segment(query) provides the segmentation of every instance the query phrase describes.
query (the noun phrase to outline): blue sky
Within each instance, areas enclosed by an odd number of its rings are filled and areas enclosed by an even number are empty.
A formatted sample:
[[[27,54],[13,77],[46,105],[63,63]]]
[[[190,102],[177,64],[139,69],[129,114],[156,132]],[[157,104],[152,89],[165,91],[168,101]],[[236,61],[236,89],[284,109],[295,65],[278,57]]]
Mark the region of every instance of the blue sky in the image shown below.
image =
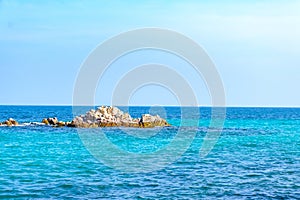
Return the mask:
[[[171,29],[186,35],[200,44],[207,52],[214,62],[222,78],[225,87],[227,106],[300,106],[300,94],[298,89],[300,82],[300,1],[158,1],[103,1],[29,1],[1,0],[0,5],[0,83],[1,87],[0,104],[72,104],[73,89],[77,74],[83,61],[95,47],[107,39],[121,32],[133,29],[147,27],[155,27]],[[164,63],[173,67],[186,78],[194,90],[200,105],[210,105],[210,98],[202,79],[197,77],[187,64],[174,56],[159,52],[136,52],[113,64],[100,82],[95,99],[98,104],[110,104],[112,90],[114,85],[125,71],[142,63],[155,62]],[[177,104],[173,94],[157,86],[147,86],[135,92],[130,101],[133,104]]]

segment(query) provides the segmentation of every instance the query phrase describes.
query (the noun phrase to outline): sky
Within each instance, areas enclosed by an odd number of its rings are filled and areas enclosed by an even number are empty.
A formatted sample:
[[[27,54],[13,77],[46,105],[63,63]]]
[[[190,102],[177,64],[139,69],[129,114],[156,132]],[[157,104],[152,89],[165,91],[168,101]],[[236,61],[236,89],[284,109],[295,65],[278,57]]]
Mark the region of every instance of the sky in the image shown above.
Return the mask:
[[[0,0],[0,82],[1,88],[0,105],[72,105],[74,85],[82,64],[92,51],[104,41],[123,32],[139,28],[154,27],[173,30],[185,35],[198,43],[207,53],[214,63],[222,79],[225,90],[226,106],[269,106],[300,107],[300,94],[299,90],[300,78],[300,1],[264,1],[175,1],[42,1]],[[115,86],[124,74],[140,65],[148,63],[160,63],[168,65],[184,77],[193,89],[199,105],[211,105],[211,97],[204,80],[194,72],[189,64],[172,54],[151,50],[145,50],[138,52],[134,52],[121,58],[112,64],[101,79],[96,89],[95,100],[97,104],[110,104]],[[134,105],[178,105],[178,100],[175,95],[166,88],[156,85],[146,85],[133,92],[129,104]]]

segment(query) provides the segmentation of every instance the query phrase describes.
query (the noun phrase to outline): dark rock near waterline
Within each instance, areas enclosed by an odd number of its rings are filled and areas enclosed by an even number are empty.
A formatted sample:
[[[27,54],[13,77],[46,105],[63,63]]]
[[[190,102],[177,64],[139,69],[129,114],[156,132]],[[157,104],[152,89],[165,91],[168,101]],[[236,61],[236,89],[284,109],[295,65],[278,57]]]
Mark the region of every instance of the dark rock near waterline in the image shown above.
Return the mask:
[[[66,122],[60,121],[56,123],[56,126],[61,127],[66,126]]]
[[[48,121],[50,125],[54,125],[54,126],[58,124],[59,121],[58,121],[57,117],[53,117],[55,118],[48,118],[47,121]]]

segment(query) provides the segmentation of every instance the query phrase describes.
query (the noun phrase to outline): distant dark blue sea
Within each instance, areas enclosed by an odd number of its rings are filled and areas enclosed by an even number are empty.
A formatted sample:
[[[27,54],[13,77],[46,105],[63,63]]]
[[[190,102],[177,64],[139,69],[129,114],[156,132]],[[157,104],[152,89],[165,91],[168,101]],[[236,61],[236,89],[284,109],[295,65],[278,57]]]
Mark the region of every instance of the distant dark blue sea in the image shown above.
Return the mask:
[[[95,158],[84,145],[76,129],[67,127],[57,128],[35,124],[26,124],[16,127],[0,127],[0,199],[20,199],[43,198],[63,199],[67,198],[84,199],[95,199],[99,198],[112,199],[300,199],[300,109],[296,108],[227,108],[226,120],[222,133],[212,151],[204,158],[199,157],[199,150],[208,129],[211,116],[211,107],[194,107],[186,108],[190,114],[183,116],[185,123],[182,123],[181,107],[165,107],[156,110],[165,112],[165,117],[172,127],[161,128],[157,134],[145,139],[126,134],[124,130],[117,128],[104,128],[106,137],[116,146],[129,152],[138,154],[157,151],[172,141],[179,127],[186,132],[193,130],[197,133],[190,146],[184,154],[174,162],[161,169],[143,173],[127,173],[108,166]],[[12,117],[20,123],[35,122],[41,122],[44,117],[56,117],[60,120],[71,121],[73,117],[72,106],[0,106],[0,122]],[[141,114],[151,112],[155,114],[155,109],[148,107],[130,107],[129,112],[134,117],[139,117]],[[200,111],[200,123],[196,126],[188,122],[198,120],[193,113]],[[95,129],[86,129],[86,133],[95,134]],[[141,129],[131,129],[137,133],[143,133]],[[82,108],[83,115],[90,108]]]

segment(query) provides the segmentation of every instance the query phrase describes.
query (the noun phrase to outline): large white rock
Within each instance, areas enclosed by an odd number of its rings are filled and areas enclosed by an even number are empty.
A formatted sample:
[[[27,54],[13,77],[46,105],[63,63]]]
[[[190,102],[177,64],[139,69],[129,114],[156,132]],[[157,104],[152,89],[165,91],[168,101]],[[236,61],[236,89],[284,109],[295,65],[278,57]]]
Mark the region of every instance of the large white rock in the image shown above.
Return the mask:
[[[141,127],[142,128],[160,126],[169,126],[171,125],[166,122],[166,120],[161,118],[157,115],[158,116],[153,116],[149,114],[145,114],[140,117],[142,118],[132,118],[129,113],[125,113],[118,108],[116,107],[101,106],[96,109],[98,110],[92,110],[88,111],[85,115],[78,116],[74,118],[72,122],[68,125],[70,126],[81,127],[92,127],[99,126],[97,127],[116,126]]]

